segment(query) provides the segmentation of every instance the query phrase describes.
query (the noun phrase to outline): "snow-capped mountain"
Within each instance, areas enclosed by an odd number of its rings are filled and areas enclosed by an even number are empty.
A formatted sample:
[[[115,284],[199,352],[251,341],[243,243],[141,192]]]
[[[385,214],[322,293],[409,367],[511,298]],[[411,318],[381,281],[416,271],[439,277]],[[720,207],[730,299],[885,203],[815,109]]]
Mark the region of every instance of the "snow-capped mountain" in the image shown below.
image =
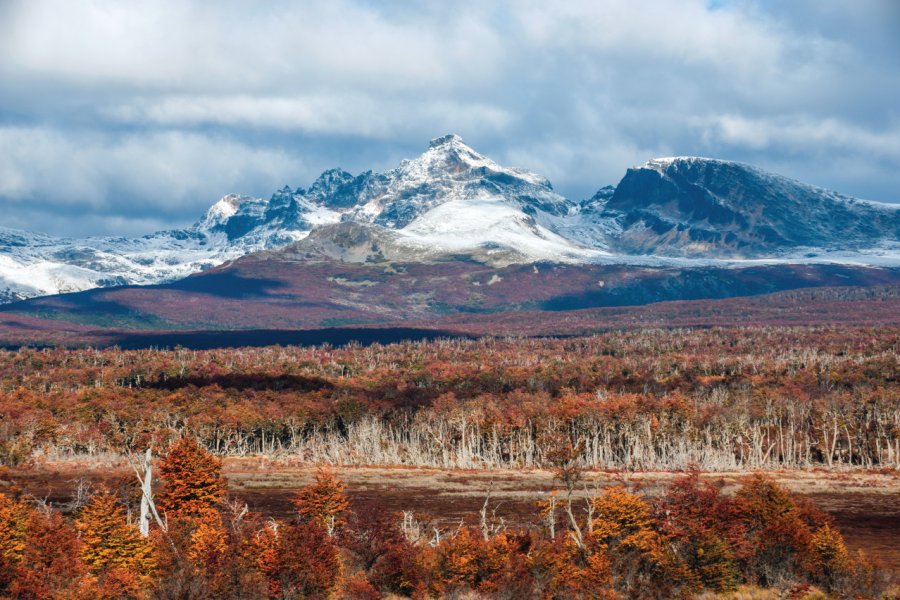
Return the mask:
[[[0,228],[0,302],[115,285],[160,283],[175,280],[250,253],[284,248],[296,260],[335,260],[349,262],[405,262],[432,261],[461,256],[495,266],[543,261],[560,263],[702,261],[706,264],[722,259],[830,260],[870,264],[900,245],[900,212],[896,207],[852,199],[736,163],[700,158],[656,159],[628,171],[618,187],[603,187],[591,198],[576,203],[556,193],[547,179],[530,171],[504,167],[471,149],[455,134],[433,139],[423,154],[385,173],[366,172],[355,176],[338,168],[325,171],[308,189],[283,187],[267,200],[231,194],[216,202],[194,226],[135,238],[64,239]]]
[[[457,135],[448,135],[431,141],[425,153],[413,160],[403,161],[399,167],[382,175],[366,174],[364,185],[357,180],[350,184],[359,189],[355,207],[343,216],[343,220],[376,225],[397,231],[394,242],[416,254],[467,253],[502,262],[527,262],[535,260],[584,261],[600,254],[596,250],[561,236],[556,230],[556,222],[571,212],[573,203],[555,192],[547,178],[521,169],[503,167],[471,149]]]
[[[696,157],[657,158],[628,171],[597,215],[600,221],[612,220],[617,231],[611,247],[619,253],[693,257],[752,258],[866,250],[879,247],[896,246],[900,237],[900,211],[897,206],[855,199],[780,176],[740,163]]]
[[[115,285],[158,283],[178,279],[251,252],[292,243],[302,238],[314,226],[339,220],[337,213],[306,204],[292,212],[285,211],[273,216],[266,216],[267,209],[282,193],[278,193],[269,201],[234,195],[227,196],[212,206],[204,217],[190,228],[159,232],[139,238],[98,238],[76,239],[58,238],[0,227],[0,302]]]
[[[0,301],[11,301],[22,298],[133,283],[149,283],[180,278],[221,261],[222,253],[213,248],[197,230],[165,232],[137,239],[119,238],[65,239],[0,228]]]
[[[502,256],[501,262],[540,260],[585,260],[593,252],[559,236],[547,226],[549,217],[565,215],[571,203],[553,191],[547,179],[523,170],[504,168],[474,151],[454,135],[433,140],[424,154],[382,175],[368,172],[355,176],[336,168],[324,172],[307,190],[284,187],[267,200],[231,194],[216,202],[198,222],[187,229],[161,232],[137,239],[117,238],[64,239],[0,228],[0,302],[115,285],[156,283],[174,280],[255,251],[283,247],[302,239],[319,226],[349,221],[397,231],[397,248],[407,248],[411,257],[473,251]]]
[[[539,212],[561,216],[567,214],[571,205],[567,199],[556,193],[546,178],[522,169],[503,167],[467,146],[458,135],[448,135],[431,141],[425,153],[413,160],[405,160],[395,169],[382,175],[364,174],[365,184],[353,183],[361,189],[356,198],[358,207],[352,212],[353,218],[369,221],[392,228],[404,229],[420,216],[441,205],[469,199],[500,200],[528,214],[535,215]]]

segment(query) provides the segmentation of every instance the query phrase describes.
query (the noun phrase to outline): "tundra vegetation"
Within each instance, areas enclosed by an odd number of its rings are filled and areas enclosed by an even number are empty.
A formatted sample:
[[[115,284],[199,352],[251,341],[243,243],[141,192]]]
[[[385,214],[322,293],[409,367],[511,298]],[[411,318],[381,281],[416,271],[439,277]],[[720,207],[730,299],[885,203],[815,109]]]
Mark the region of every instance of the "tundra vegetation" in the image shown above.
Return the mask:
[[[831,519],[806,500],[794,496],[758,470],[775,468],[896,469],[900,464],[900,407],[898,389],[898,330],[887,328],[758,328],[617,331],[585,338],[445,340],[364,347],[270,348],[202,351],[25,349],[0,354],[0,457],[5,465],[38,464],[42,461],[141,456],[148,446],[156,450],[153,482],[81,489],[69,505],[52,506],[11,487],[0,493],[0,596],[20,598],[464,598],[667,598],[725,595],[748,586],[776,589],[792,597],[882,597],[888,577],[867,557],[850,553]],[[357,515],[332,465],[377,465],[477,468],[552,468],[562,490],[535,503],[532,522],[512,525],[498,518],[488,496],[481,511],[450,528],[426,515],[372,509]],[[221,458],[250,455],[280,455],[322,466],[313,482],[295,493],[292,518],[276,520],[228,496]],[[623,485],[584,490],[585,469],[684,471],[662,495],[652,497]],[[700,470],[747,470],[736,494],[725,495],[699,478]],[[136,515],[149,487],[154,511],[147,537],[141,534]]]

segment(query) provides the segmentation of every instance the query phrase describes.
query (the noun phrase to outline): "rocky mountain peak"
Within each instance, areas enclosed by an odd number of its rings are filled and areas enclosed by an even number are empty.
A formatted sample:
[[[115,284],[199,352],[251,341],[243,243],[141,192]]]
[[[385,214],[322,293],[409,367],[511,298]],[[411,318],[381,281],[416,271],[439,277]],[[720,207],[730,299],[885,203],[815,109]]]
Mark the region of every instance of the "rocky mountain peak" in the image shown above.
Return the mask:
[[[435,148],[452,145],[452,144],[465,145],[465,143],[459,135],[455,134],[448,134],[443,136],[432,139],[429,143],[429,148]]]
[[[253,198],[236,194],[228,194],[222,198],[210,207],[198,226],[204,229],[211,229],[222,225],[235,215],[240,209],[243,204],[253,200]]]
[[[397,170],[405,176],[414,178],[431,177],[452,177],[461,175],[475,168],[487,168],[493,170],[499,170],[503,169],[498,164],[472,149],[457,134],[449,134],[432,140],[425,152],[416,159],[404,161]]]
[[[342,186],[352,181],[354,178],[352,174],[339,168],[332,168],[323,172],[309,188],[306,192],[306,195],[317,200],[321,201],[334,194]]]

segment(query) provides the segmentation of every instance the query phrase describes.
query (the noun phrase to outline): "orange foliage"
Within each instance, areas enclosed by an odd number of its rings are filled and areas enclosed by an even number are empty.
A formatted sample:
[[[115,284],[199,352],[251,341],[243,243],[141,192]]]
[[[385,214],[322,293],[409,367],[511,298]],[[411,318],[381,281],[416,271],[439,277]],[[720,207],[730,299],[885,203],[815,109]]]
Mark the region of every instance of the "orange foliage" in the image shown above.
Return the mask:
[[[220,516],[214,512],[195,519],[195,527],[191,536],[188,556],[198,569],[204,570],[210,573],[214,573],[221,568],[228,558],[228,544],[227,533],[222,525]]]
[[[221,474],[221,461],[198,444],[196,440],[190,437],[183,437],[174,444],[161,462],[159,469],[160,477],[165,481],[165,486],[159,495],[156,506],[170,518],[187,517],[201,517],[215,512],[225,496],[226,483]]]
[[[843,587],[852,576],[853,564],[842,537],[840,533],[826,524],[813,535],[810,544],[810,553],[811,565],[814,579],[827,590],[831,591]]]
[[[228,513],[219,459],[212,455],[263,453],[327,443],[354,461],[379,444],[406,453],[422,464],[554,468],[569,491],[576,491],[583,467],[680,468],[683,453],[704,457],[705,467],[788,468],[840,464],[874,468],[896,465],[898,372],[897,329],[760,329],[652,330],[553,340],[455,340],[367,347],[273,348],[198,351],[24,350],[0,354],[0,463],[19,463],[39,452],[74,454],[170,442],[175,421],[184,432],[161,463],[157,505],[168,521],[168,532],[153,528],[151,557],[136,549],[121,506],[103,491],[76,517],[77,530],[57,513],[0,495],[0,595],[121,597],[141,594],[140,574],[158,564],[150,593],[157,597],[368,596],[378,593],[421,597],[470,589],[485,596],[565,598],[596,597],[676,597],[706,589],[726,591],[741,583],[816,585],[837,594],[877,595],[883,578],[876,567],[847,553],[840,536],[814,508],[762,477],[748,477],[734,498],[724,497],[693,474],[680,480],[657,502],[619,487],[608,489],[592,502],[592,523],[585,523],[581,505],[569,518],[569,496],[545,495],[540,518],[556,535],[508,529],[487,539],[478,529],[440,530],[440,521],[400,530],[397,514],[353,516],[343,484],[325,469],[295,499],[300,526]]]
[[[314,482],[298,491],[292,502],[296,509],[302,522],[313,522],[320,526],[331,536],[346,522],[345,515],[349,507],[349,501],[345,492],[345,485],[335,477],[332,471],[326,467],[320,467],[316,473]]]
[[[0,592],[18,598],[111,598],[174,597],[197,598],[263,597],[348,598],[368,600],[391,594],[422,599],[474,593],[484,597],[531,598],[679,598],[692,596],[704,588],[721,590],[742,582],[770,583],[790,580],[797,590],[814,584],[833,594],[876,597],[886,589],[886,578],[868,560],[850,558],[840,534],[828,524],[812,529],[817,512],[762,476],[748,477],[733,500],[721,496],[694,473],[677,481],[653,506],[641,495],[616,485],[593,499],[592,526],[580,544],[572,534],[547,538],[529,530],[492,533],[465,526],[434,541],[416,532],[411,543],[399,527],[399,516],[372,510],[363,519],[344,508],[349,518],[337,536],[329,536],[313,517],[298,525],[266,521],[234,504],[220,503],[196,516],[175,518],[167,530],[152,531],[152,555],[126,522],[123,509],[110,492],[102,488],[79,513],[73,526],[55,511],[38,511],[0,495],[0,542],[7,570]],[[325,473],[309,488],[336,489],[336,479]],[[783,544],[775,550],[766,535]],[[155,578],[144,576],[156,564]]]
[[[340,597],[347,600],[380,600],[382,597],[381,593],[367,579],[364,574],[358,573],[350,577],[345,583]]]
[[[266,581],[266,586],[269,597],[277,597],[281,595],[281,583],[278,573],[282,559],[279,552],[277,527],[273,523],[258,531],[254,535],[248,542],[246,551],[254,566]]]
[[[603,549],[598,547],[587,549],[579,548],[571,538],[560,537],[556,539],[538,541],[528,555],[527,562],[533,582],[534,590],[541,598],[589,598],[601,600],[619,598],[613,589],[609,561]]]
[[[812,535],[808,525],[804,520],[804,512],[789,492],[770,479],[760,474],[755,474],[745,478],[734,498],[735,516],[740,527],[729,532],[732,544],[748,578],[764,585],[775,585],[804,573],[804,567],[808,564],[810,544]]]
[[[610,556],[615,587],[627,595],[642,598],[672,598],[689,596],[699,587],[694,575],[673,551],[668,541],[658,530],[658,524],[652,514],[650,505],[641,495],[629,492],[620,486],[614,486],[603,491],[594,501],[593,539]]]
[[[15,597],[31,599],[67,598],[72,596],[72,590],[83,582],[83,578],[87,571],[87,566],[81,558],[81,548],[77,535],[60,514],[54,512],[46,515],[35,514],[29,521],[26,531],[26,543],[21,560],[17,566],[15,578],[10,585],[10,590]]]
[[[638,494],[628,492],[624,487],[614,486],[604,490],[593,502],[594,511],[593,522],[593,536],[599,541],[607,545],[619,544],[628,547],[642,547],[646,542],[647,535],[652,532],[653,521],[650,506],[644,498]]]
[[[22,559],[26,544],[26,533],[29,522],[33,515],[33,510],[23,502],[11,500],[5,494],[0,494],[0,590],[11,581],[16,567]]]
[[[427,562],[424,566],[430,572],[433,591],[439,594],[446,594],[455,590],[473,590],[486,595],[496,594],[503,590],[525,587],[530,579],[525,559],[530,540],[501,533],[485,540],[480,532],[474,528],[462,527],[453,535],[444,538],[430,557],[426,552]]]
[[[334,588],[338,580],[341,568],[337,551],[330,537],[315,523],[279,527],[277,538],[278,559],[274,570],[269,574],[271,590],[273,582],[285,597],[326,598]]]

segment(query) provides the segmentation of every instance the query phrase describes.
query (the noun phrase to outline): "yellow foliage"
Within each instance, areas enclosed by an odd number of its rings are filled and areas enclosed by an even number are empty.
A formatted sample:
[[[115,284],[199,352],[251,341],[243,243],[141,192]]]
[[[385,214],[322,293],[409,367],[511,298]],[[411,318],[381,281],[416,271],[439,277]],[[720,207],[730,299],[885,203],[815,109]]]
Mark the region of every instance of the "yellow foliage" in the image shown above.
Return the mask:
[[[851,565],[851,559],[841,534],[826,524],[813,535],[811,542],[811,550],[817,566],[824,567],[832,571],[844,571],[849,569]]]
[[[593,522],[593,531],[595,539],[606,544],[617,542],[625,546],[640,548],[646,547],[648,543],[648,535],[652,530],[653,521],[649,505],[642,496],[627,491],[624,487],[616,486],[604,490],[593,502],[594,511]]]
[[[5,494],[0,494],[0,557],[9,564],[14,564],[21,560],[25,547],[27,526],[33,510],[23,502],[11,500]]]
[[[152,555],[152,548],[148,541],[141,537],[137,529],[127,523],[124,509],[113,494],[102,487],[82,509],[75,524],[81,538],[82,557],[94,573],[103,573],[115,567],[142,577],[148,577],[154,568],[154,561]]]
[[[214,571],[223,561],[228,551],[228,542],[227,533],[222,524],[219,515],[214,512],[196,519],[196,526],[191,536],[191,542],[188,554],[193,563],[199,567]]]

